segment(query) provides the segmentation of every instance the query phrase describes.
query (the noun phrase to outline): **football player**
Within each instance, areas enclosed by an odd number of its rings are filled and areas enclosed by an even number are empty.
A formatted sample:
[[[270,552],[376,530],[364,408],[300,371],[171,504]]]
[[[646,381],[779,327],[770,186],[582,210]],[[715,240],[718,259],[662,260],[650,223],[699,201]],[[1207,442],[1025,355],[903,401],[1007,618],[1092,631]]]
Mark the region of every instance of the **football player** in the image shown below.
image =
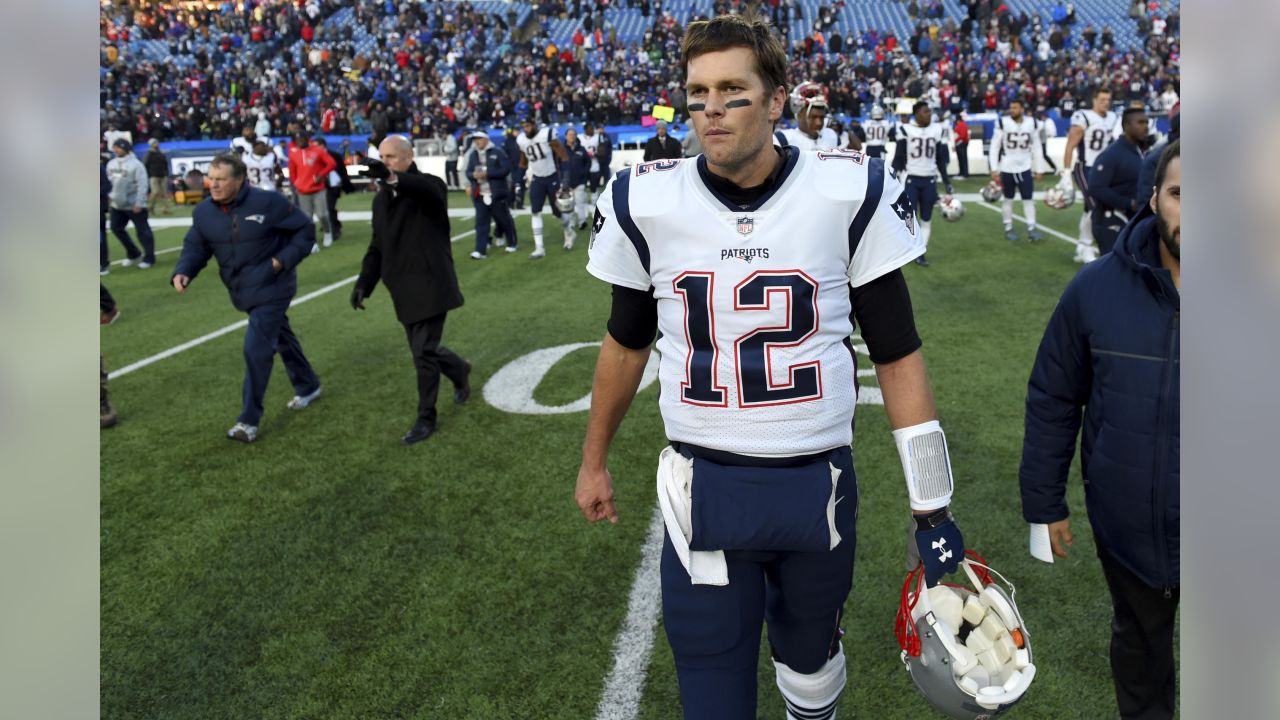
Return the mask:
[[[1037,241],[1043,239],[1036,227],[1036,204],[1033,198],[1034,182],[1040,180],[1040,172],[1033,172],[1033,159],[1042,155],[1042,149],[1039,130],[1034,119],[1025,113],[1025,102],[1016,98],[1010,102],[1008,114],[1000,118],[995,127],[990,146],[990,164],[993,179],[1001,182],[1003,190],[1002,214],[1005,236],[1008,241],[1016,241],[1018,237],[1013,224],[1013,198],[1017,190],[1023,201],[1024,214],[1028,224],[1028,240]]]
[[[563,146],[557,138],[555,130],[548,127],[539,128],[534,118],[525,118],[522,123],[524,134],[517,136],[517,143],[521,151],[520,165],[521,171],[529,167],[533,176],[529,184],[531,219],[535,248],[530,255],[530,259],[545,258],[542,211],[544,202],[549,202],[552,214],[561,220],[566,247],[572,246],[576,233],[573,227],[573,219],[564,217],[554,202],[558,187],[557,160],[564,163],[569,158]]]
[[[282,185],[283,175],[276,153],[270,148],[264,139],[258,138],[254,143],[252,152],[242,156],[244,161],[250,186],[274,192]]]
[[[879,158],[884,157],[892,126],[890,122],[885,119],[885,113],[883,107],[875,104],[870,111],[870,120],[862,124],[865,134],[865,140],[863,148],[867,155],[873,158]]]
[[[641,163],[615,174],[597,204],[587,270],[612,286],[612,310],[596,367],[590,413],[575,498],[586,519],[618,521],[607,460],[609,445],[635,395],[657,336],[659,404],[669,445],[659,457],[658,483],[666,530],[661,561],[664,626],[674,654],[685,720],[754,720],[761,623],[767,622],[772,657],[788,717],[823,720],[834,717],[846,680],[840,613],[851,589],[858,499],[850,444],[857,391],[854,358],[848,340],[855,318],[872,357],[908,480],[916,557],[931,584],[958,565],[965,543],[947,509],[953,491],[945,440],[938,422],[901,267],[924,249],[900,185],[880,160],[842,150],[809,152],[772,145],[770,137],[785,105],[787,61],[779,38],[760,16],[732,14],[690,23],[681,43],[689,112],[704,153],[696,158]]]
[[[1079,238],[1074,259],[1078,262],[1087,263],[1097,258],[1098,254],[1091,226],[1093,204],[1088,192],[1087,175],[1097,157],[1108,147],[1119,131],[1119,116],[1111,109],[1112,91],[1106,87],[1099,87],[1093,91],[1091,108],[1078,110],[1072,114],[1061,173],[1070,173],[1081,193],[1084,205],[1079,224]],[[1075,151],[1079,145],[1080,153],[1076,156]]]
[[[896,142],[893,168],[899,175],[906,173],[906,195],[920,222],[920,233],[923,243],[922,250],[926,248],[931,234],[931,221],[933,209],[938,199],[936,179],[940,175],[946,189],[945,199],[950,199],[953,188],[946,171],[949,155],[944,140],[944,129],[940,124],[932,122],[932,112],[926,101],[917,101],[912,107],[912,120],[897,127],[895,132]],[[929,264],[924,251],[915,259],[918,265],[925,267]]]
[[[815,83],[806,81],[798,85],[790,94],[790,105],[796,119],[797,127],[774,131],[774,143],[783,146],[793,145],[803,150],[830,149],[840,147],[839,139],[834,130],[826,126],[828,111],[827,99],[821,87]]]
[[[232,154],[243,159],[252,153],[253,147],[259,140],[253,126],[244,126],[242,129],[242,136],[233,138],[230,143],[230,149]]]

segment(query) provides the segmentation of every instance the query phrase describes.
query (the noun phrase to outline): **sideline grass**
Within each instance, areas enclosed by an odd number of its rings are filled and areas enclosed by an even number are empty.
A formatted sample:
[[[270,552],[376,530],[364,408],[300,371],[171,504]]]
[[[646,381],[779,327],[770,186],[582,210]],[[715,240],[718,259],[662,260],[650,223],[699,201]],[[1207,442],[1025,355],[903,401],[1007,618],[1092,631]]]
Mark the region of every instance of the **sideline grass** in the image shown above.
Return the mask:
[[[585,415],[512,416],[485,405],[479,392],[461,409],[442,396],[440,435],[412,448],[395,441],[413,420],[416,397],[407,343],[381,286],[360,313],[349,309],[345,287],[291,310],[291,321],[324,384],[325,395],[303,413],[283,409],[292,392],[279,368],[273,378],[259,442],[245,447],[222,438],[239,410],[242,334],[234,332],[113,382],[122,424],[102,434],[102,714],[114,718],[590,718],[599,697],[654,500],[652,471],[663,437],[653,387],[638,396],[611,455],[622,523],[588,528],[573,506],[572,491]],[[1075,478],[1076,543],[1071,559],[1048,567],[1028,558],[1016,482],[1026,378],[1045,322],[1062,288],[1077,269],[1066,242],[1008,243],[1002,239],[998,214],[973,206],[960,224],[935,221],[929,268],[906,268],[942,420],[948,431],[959,488],[955,510],[968,541],[1017,582],[1042,674],[1015,717],[1104,717],[1114,714],[1106,656],[1108,606]],[[557,220],[547,221],[548,259],[530,262],[529,218],[517,219],[523,252],[470,262],[471,237],[455,242],[454,255],[467,304],[450,316],[444,341],[474,364],[477,390],[499,367],[532,350],[602,337],[609,290],[584,272],[586,234],[572,253],[559,249]],[[841,714],[884,718],[931,717],[898,660],[891,624],[902,577],[906,495],[882,408],[859,405],[856,456],[862,494],[855,587],[845,612],[851,678]],[[211,267],[180,297],[166,283],[178,253],[171,253],[150,271],[116,267],[105,280],[125,314],[101,334],[109,368],[126,364],[240,319]],[[355,274],[369,238],[368,223],[348,222],[342,241],[301,264],[299,295]],[[640,717],[678,717],[678,695],[666,638],[657,638]],[[589,392],[594,353],[584,349],[557,365],[534,395],[543,403],[567,403]],[[762,653],[760,717],[782,717],[770,666]],[[1077,214],[1040,208],[1042,223],[1073,236]],[[158,247],[181,243],[182,230],[157,231]],[[345,209],[367,209],[368,195],[342,199]],[[454,235],[472,229],[471,219],[454,219]]]

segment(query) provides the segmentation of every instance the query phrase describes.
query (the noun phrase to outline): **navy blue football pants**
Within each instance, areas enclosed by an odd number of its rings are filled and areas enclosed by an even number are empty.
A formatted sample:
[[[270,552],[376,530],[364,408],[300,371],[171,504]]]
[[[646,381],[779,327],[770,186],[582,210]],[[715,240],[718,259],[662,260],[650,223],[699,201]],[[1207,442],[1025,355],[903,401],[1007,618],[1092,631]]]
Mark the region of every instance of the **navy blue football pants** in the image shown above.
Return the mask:
[[[275,354],[279,353],[290,381],[297,395],[306,395],[315,391],[321,382],[303,353],[300,343],[291,329],[286,314],[290,302],[286,300],[256,307],[249,311],[248,326],[244,339],[243,350],[246,363],[246,373],[243,386],[243,409],[237,421],[250,425],[258,425],[263,413],[263,401],[273,366]]]
[[[148,212],[146,208],[136,213],[130,209],[126,210],[110,208],[110,225],[112,232],[125,248],[128,258],[154,264],[156,259],[154,236],[148,221]],[[103,234],[100,244],[100,265],[105,268],[108,264],[108,255],[105,236]],[[142,250],[135,245],[126,229],[130,222],[134,224]]]
[[[936,183],[934,177],[914,176],[908,176],[905,191],[911,203],[922,222],[930,222],[934,206],[938,199]]]
[[[668,536],[664,538],[661,568],[664,627],[675,659],[685,720],[755,720],[757,700],[757,672],[762,623],[767,621],[768,635],[774,658],[800,673],[811,674],[821,669],[835,652],[841,612],[852,586],[858,494],[850,447],[834,450],[829,461],[842,470],[837,486],[836,526],[843,539],[834,550],[823,552],[789,552],[725,551],[729,580],[727,586],[693,585]]]

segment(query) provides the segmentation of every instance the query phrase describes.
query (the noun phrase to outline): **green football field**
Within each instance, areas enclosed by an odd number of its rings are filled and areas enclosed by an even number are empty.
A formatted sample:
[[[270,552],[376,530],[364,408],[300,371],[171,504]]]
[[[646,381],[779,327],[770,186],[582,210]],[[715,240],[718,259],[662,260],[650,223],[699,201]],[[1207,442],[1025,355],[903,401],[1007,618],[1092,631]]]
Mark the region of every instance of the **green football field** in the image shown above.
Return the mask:
[[[110,383],[121,423],[101,433],[101,710],[104,718],[233,718],[594,718],[616,655],[638,650],[618,642],[655,505],[654,468],[663,440],[654,384],[639,394],[610,455],[621,523],[588,526],[574,506],[573,489],[587,413],[573,408],[590,390],[596,348],[570,350],[542,375],[514,372],[482,393],[494,374],[536,351],[601,340],[609,307],[607,286],[585,273],[585,231],[574,251],[561,250],[558,220],[547,220],[548,258],[530,262],[529,218],[519,217],[522,252],[471,262],[473,219],[453,218],[454,254],[466,305],[449,316],[444,342],[474,364],[472,402],[456,407],[444,382],[438,435],[413,447],[397,444],[416,413],[415,378],[404,335],[382,286],[358,313],[347,302],[369,235],[369,223],[349,220],[342,241],[299,266],[299,297],[334,286],[290,310],[291,323],[323,381],[324,395],[304,412],[284,408],[293,391],[277,363],[257,444],[245,446],[223,437],[239,412],[243,365],[240,327],[129,372]],[[1014,718],[1102,718],[1116,715],[1107,662],[1109,604],[1085,516],[1077,470],[1070,486],[1076,542],[1070,559],[1050,566],[1029,558],[1017,482],[1026,381],[1043,328],[1062,289],[1078,269],[1069,244],[1050,234],[1039,244],[1004,241],[998,211],[968,201],[966,217],[953,225],[935,217],[929,268],[905,267],[958,486],[954,509],[967,541],[1016,583],[1040,673]],[[915,691],[900,661],[892,625],[904,574],[905,487],[882,405],[859,405],[855,454],[862,491],[855,580],[845,616],[849,679],[841,717],[928,718],[937,716]],[[108,370],[120,369],[241,321],[211,266],[181,297],[166,283],[179,254],[170,251],[150,270],[116,267],[103,281],[116,297],[123,315],[100,333]],[[675,718],[681,714],[674,669],[659,619],[651,658],[621,680],[639,689],[638,702],[623,702],[610,717]],[[760,718],[784,717],[766,650],[760,653]],[[1074,237],[1080,208],[1056,212],[1040,205],[1041,225]],[[179,247],[184,229],[157,230],[157,248]],[[368,210],[370,195],[343,198],[343,210]],[[982,182],[971,179],[957,189],[976,193]]]

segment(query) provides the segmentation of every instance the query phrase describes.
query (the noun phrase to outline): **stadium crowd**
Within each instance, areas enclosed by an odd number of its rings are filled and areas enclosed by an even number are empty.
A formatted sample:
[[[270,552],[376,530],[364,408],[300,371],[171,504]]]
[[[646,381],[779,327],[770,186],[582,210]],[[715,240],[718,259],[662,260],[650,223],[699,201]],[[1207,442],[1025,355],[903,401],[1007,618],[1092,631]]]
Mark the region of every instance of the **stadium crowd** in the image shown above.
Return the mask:
[[[149,0],[106,1],[101,5],[101,118],[104,129],[131,132],[134,141],[227,138],[252,125],[261,136],[286,134],[292,122],[312,132],[371,135],[375,142],[392,131],[426,138],[478,126],[514,126],[527,115],[544,122],[636,123],[657,104],[672,105],[683,116],[685,100],[678,78],[678,45],[683,29],[660,0],[534,1],[531,20],[517,28],[515,10],[482,13],[467,3],[315,0],[245,0],[197,3]],[[877,30],[843,38],[834,25],[842,0],[821,7],[810,35],[790,36],[801,9],[794,0],[714,0],[713,14],[742,11],[753,5],[771,16],[792,47],[791,81],[814,80],[827,86],[833,115],[862,116],[873,103],[887,104],[898,97],[923,97],[942,112],[1003,110],[1016,95],[1066,115],[1087,101],[1087,88],[1098,83],[1117,88],[1116,100],[1167,111],[1177,100],[1180,61],[1179,12],[1165,2],[1135,3],[1130,12],[1144,38],[1142,47],[1121,47],[1109,28],[1080,23],[1071,4],[1056,3],[1048,19],[1015,11],[997,0],[962,0],[965,18],[945,17],[940,0],[908,0],[904,7],[916,25],[908,38]],[[640,43],[622,43],[601,7],[637,7],[652,21]],[[581,18],[568,46],[558,47],[551,39],[552,19]],[[136,52],[137,40],[162,41],[168,55]],[[348,7],[351,14],[341,22],[325,22]],[[369,45],[356,42],[366,33],[375,40]]]

